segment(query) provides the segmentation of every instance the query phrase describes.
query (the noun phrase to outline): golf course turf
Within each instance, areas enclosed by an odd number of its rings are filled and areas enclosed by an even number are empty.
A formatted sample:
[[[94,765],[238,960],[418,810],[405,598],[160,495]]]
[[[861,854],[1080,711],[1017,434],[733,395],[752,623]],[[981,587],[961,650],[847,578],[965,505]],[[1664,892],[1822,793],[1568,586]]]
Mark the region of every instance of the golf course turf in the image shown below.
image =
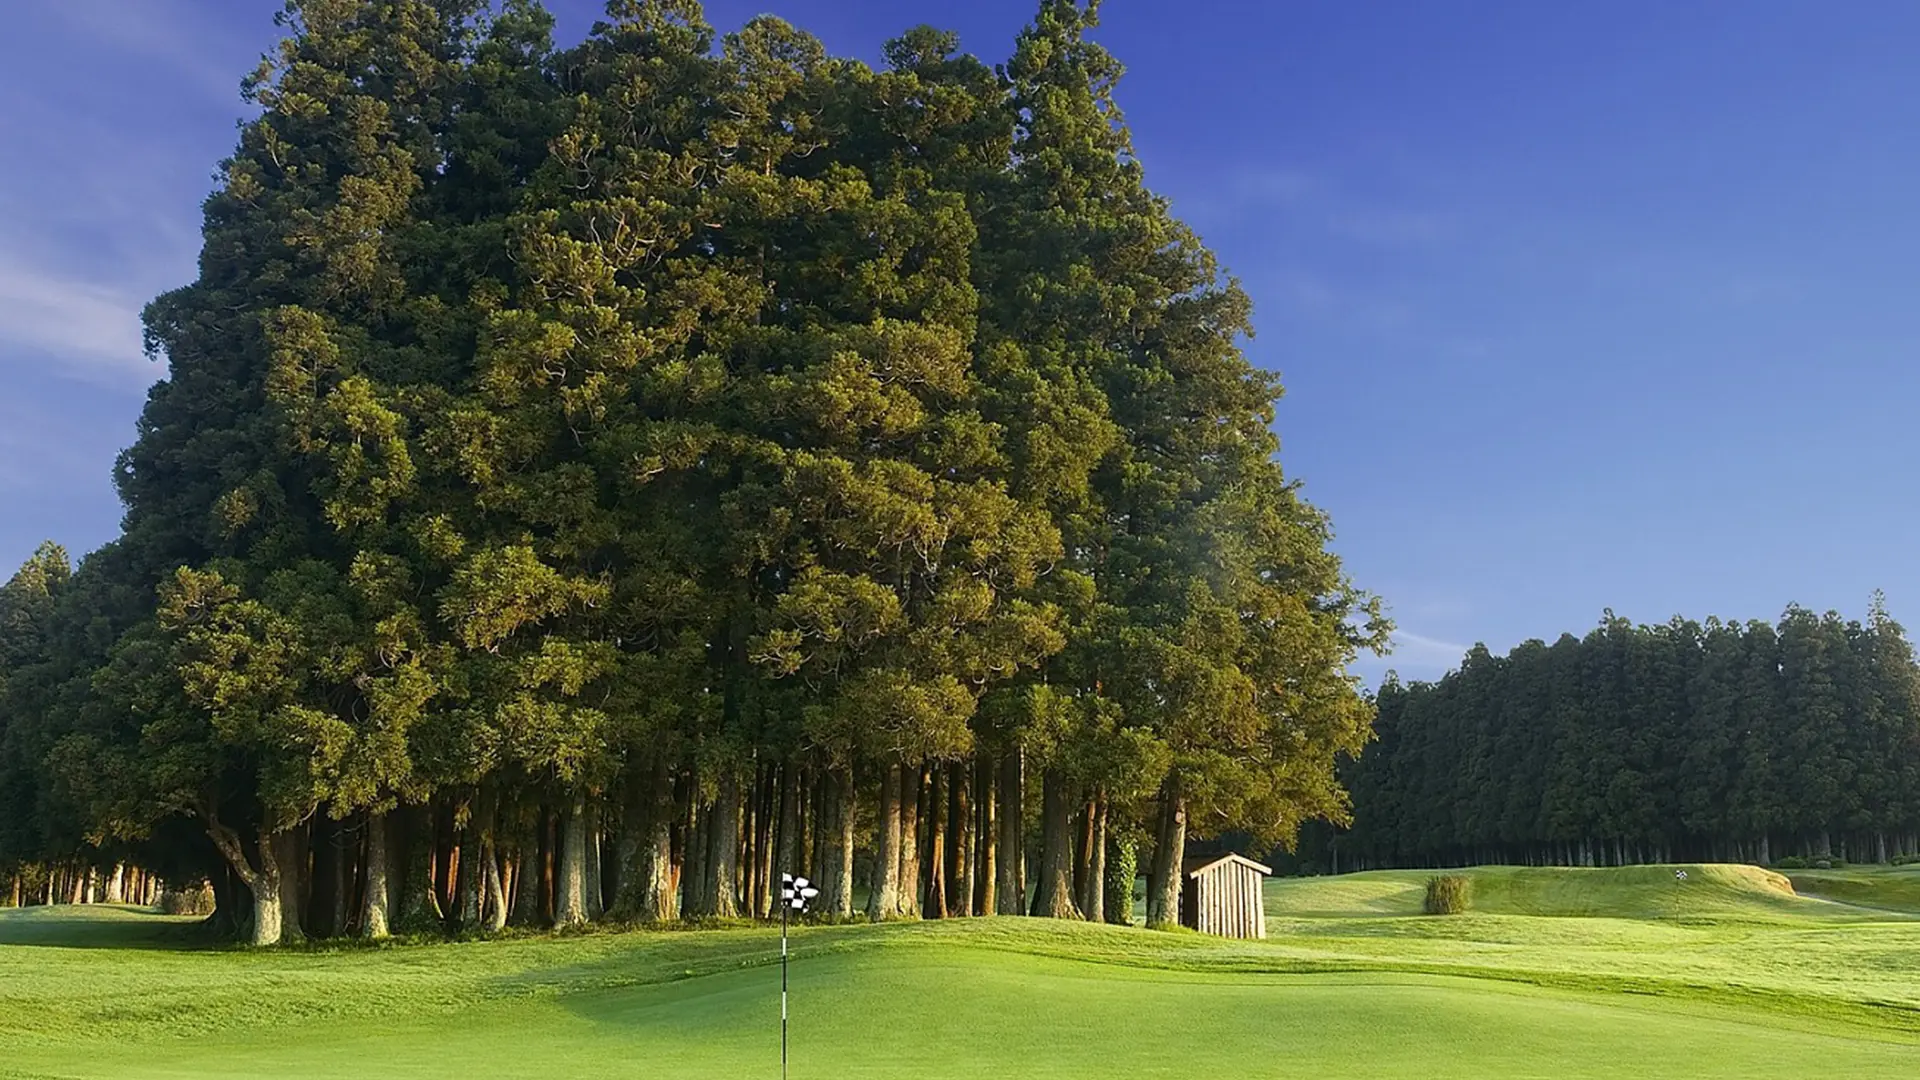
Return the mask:
[[[1474,869],[1474,910],[1462,916],[1418,916],[1425,872],[1387,872],[1269,882],[1269,941],[1239,942],[1025,918],[801,928],[794,934],[792,1077],[1183,1076],[1207,1070],[1244,1077],[1723,1077],[1920,1076],[1920,867],[1845,870],[1846,902],[1801,895],[1782,876],[1747,867],[1693,866],[1592,870]],[[191,925],[125,908],[0,910],[0,1077],[656,1077],[778,1075],[778,932],[759,927],[695,932],[600,932],[465,942],[259,951],[202,947]]]

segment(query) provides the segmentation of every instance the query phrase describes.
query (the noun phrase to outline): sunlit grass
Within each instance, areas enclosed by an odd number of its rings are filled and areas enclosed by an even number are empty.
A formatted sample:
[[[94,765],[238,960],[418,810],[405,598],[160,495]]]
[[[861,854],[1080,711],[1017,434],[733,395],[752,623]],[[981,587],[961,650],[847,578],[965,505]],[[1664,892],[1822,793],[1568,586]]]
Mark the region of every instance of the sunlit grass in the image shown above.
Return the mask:
[[[1750,868],[1690,867],[1686,884],[1661,867],[1610,871],[1475,870],[1473,911],[1444,919],[1417,915],[1428,872],[1270,882],[1270,941],[1234,942],[1194,935],[1016,918],[800,929],[794,938],[795,1077],[1183,1075],[1202,1068],[1253,1076],[1378,1077],[1742,1077],[1801,1071],[1840,1076],[1906,1075],[1920,1058],[1920,920],[1890,911],[1912,879],[1890,871],[1848,871],[1848,879],[1883,902],[1858,907],[1794,896],[1785,884]],[[199,947],[190,926],[151,915],[97,908],[0,912],[0,1077],[743,1076],[777,1070],[777,932],[763,928],[697,932],[606,932],[474,942],[262,951]]]

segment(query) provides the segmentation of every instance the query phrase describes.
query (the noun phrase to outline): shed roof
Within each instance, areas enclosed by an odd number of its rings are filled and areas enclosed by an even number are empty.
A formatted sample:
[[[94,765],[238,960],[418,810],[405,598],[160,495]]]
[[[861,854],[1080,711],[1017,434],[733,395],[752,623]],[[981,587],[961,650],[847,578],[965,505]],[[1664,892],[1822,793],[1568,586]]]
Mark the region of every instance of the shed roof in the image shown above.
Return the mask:
[[[1182,863],[1183,876],[1191,877],[1222,863],[1235,862],[1258,871],[1262,874],[1271,876],[1273,872],[1271,868],[1236,853],[1229,852],[1220,855],[1187,857]]]

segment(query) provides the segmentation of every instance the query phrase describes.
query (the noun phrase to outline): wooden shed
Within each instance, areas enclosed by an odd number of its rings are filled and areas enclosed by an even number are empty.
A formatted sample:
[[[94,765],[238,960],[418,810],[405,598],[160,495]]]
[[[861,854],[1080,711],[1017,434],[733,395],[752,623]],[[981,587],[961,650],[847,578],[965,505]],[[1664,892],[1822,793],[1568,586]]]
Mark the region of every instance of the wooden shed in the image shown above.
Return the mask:
[[[1264,878],[1272,873],[1272,869],[1235,853],[1193,857],[1184,860],[1180,920],[1188,928],[1223,937],[1261,939],[1266,936],[1262,885]]]

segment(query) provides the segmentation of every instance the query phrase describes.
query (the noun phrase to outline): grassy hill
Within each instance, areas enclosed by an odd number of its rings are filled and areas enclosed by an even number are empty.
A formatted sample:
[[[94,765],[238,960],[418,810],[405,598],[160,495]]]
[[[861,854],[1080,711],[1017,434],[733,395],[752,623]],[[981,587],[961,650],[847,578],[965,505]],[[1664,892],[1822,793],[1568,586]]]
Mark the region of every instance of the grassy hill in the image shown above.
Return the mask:
[[[1674,866],[1638,866],[1606,869],[1578,868],[1479,867],[1459,872],[1473,880],[1473,910],[1481,913],[1553,917],[1652,919],[1682,919],[1692,917],[1838,915],[1822,900],[1799,895],[1792,880],[1782,874],[1753,866],[1714,864]],[[1279,879],[1268,884],[1269,915],[1339,917],[1362,914],[1401,916],[1420,914],[1425,884],[1433,871],[1379,871],[1324,878]],[[1916,910],[1920,910],[1920,874],[1915,874]],[[1861,872],[1862,880],[1877,880],[1890,874]],[[1677,879],[1675,870],[1685,871],[1686,880]]]
[[[1700,886],[1670,908],[1656,871],[1474,870],[1486,907],[1462,917],[1405,915],[1426,874],[1369,874],[1271,883],[1272,939],[1261,944],[1020,918],[801,929],[794,938],[794,1077],[1168,1077],[1211,1069],[1243,1076],[1380,1077],[1750,1077],[1808,1070],[1830,1075],[1904,1075],[1920,1057],[1920,920],[1789,895],[1774,877],[1742,868],[1688,868]],[[0,910],[0,1077],[401,1077],[774,1076],[778,1069],[777,933],[762,927],[699,932],[612,932],[471,942],[258,952],[206,947],[179,921],[117,908]]]

